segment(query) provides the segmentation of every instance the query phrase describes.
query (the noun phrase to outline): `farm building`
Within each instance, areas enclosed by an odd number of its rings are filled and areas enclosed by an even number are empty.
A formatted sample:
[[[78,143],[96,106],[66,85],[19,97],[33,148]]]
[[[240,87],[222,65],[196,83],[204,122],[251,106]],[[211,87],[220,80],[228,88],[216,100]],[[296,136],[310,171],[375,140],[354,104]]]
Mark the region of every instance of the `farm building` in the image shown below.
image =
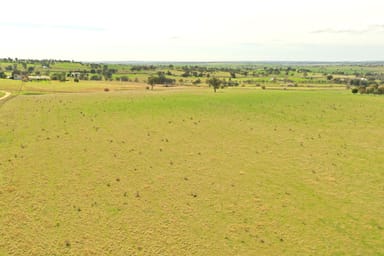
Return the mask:
[[[28,80],[31,81],[45,81],[50,80],[52,79],[48,76],[28,76]]]
[[[12,78],[14,79],[12,80],[22,80],[24,77],[24,75],[20,74],[13,74]]]

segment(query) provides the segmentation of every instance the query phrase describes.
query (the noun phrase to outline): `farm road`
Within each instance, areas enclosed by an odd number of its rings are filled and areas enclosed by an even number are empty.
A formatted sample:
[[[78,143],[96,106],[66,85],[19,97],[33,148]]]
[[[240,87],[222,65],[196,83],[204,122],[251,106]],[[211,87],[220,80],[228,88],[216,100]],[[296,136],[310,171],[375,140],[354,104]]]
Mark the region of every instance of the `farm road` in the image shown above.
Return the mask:
[[[0,91],[5,93],[5,95],[4,96],[0,98],[0,100],[1,100],[5,99],[11,95],[11,93],[10,92],[2,91]]]

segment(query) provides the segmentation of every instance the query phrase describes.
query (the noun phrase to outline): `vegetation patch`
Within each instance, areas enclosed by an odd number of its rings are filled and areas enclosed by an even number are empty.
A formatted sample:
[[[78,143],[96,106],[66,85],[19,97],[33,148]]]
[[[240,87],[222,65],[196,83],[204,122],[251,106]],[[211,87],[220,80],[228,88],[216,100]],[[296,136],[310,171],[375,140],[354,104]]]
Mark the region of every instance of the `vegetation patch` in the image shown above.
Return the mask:
[[[22,91],[21,90],[20,95],[41,95],[45,94],[44,92],[32,91]]]

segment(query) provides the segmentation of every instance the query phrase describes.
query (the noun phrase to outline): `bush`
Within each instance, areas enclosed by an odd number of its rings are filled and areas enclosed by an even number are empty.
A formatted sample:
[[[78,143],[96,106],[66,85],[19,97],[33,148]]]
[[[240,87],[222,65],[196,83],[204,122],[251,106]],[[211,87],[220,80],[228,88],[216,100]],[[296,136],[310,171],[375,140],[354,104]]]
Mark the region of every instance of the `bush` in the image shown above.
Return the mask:
[[[375,86],[368,86],[367,88],[366,86],[365,93],[370,94],[376,93],[375,92],[375,88],[376,90]]]
[[[380,94],[384,94],[384,85],[382,85],[377,88],[377,93]]]
[[[360,86],[358,90],[360,94],[362,94],[366,93],[366,88],[362,86]]]
[[[89,80],[98,81],[102,80],[102,77],[99,75],[93,75],[89,78],[91,79]]]
[[[351,90],[353,94],[354,94],[358,93],[359,89],[357,88],[352,88],[352,90]]]
[[[263,85],[262,84],[261,89],[265,90],[267,88],[265,87],[267,86]]]
[[[129,77],[127,76],[121,76],[120,79],[121,81],[128,82],[129,81]]]

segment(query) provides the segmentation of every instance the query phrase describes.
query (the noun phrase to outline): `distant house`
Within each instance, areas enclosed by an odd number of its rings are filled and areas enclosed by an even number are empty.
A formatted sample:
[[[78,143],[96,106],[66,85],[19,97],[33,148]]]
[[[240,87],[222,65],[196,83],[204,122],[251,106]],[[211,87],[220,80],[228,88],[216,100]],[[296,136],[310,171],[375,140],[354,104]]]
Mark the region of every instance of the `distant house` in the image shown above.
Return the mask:
[[[70,77],[77,78],[78,78],[82,75],[81,74],[80,72],[71,72],[70,75]]]
[[[13,74],[13,80],[23,80],[24,76],[25,75],[19,74]]]

